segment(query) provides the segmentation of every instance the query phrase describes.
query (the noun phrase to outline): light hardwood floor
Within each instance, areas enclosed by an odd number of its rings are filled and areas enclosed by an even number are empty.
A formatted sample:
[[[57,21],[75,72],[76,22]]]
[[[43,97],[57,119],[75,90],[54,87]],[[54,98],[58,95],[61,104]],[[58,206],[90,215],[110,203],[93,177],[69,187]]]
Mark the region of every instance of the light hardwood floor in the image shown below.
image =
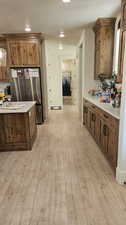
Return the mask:
[[[38,136],[33,149],[32,152],[18,152],[0,153],[0,225],[126,225],[126,186],[121,186],[116,183],[113,173],[107,162],[90,135],[86,129],[80,125],[77,112],[74,106],[65,106],[64,112],[60,111],[52,111],[50,114],[50,119],[48,123],[40,127],[39,128]]]

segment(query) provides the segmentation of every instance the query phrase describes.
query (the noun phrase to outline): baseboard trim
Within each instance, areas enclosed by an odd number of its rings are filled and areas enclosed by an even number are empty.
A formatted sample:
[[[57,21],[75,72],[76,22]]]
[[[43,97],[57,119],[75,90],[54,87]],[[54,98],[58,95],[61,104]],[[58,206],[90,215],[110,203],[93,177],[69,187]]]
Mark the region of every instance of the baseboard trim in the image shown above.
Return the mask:
[[[126,184],[126,171],[122,170],[121,169],[117,167],[116,172],[116,179],[119,184]]]

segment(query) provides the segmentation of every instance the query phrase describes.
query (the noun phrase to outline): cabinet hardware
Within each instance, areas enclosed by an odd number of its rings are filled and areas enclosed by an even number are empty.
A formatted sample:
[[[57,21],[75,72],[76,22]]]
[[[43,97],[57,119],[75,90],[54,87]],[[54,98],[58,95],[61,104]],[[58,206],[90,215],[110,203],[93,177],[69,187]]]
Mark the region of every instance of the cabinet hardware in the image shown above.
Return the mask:
[[[95,114],[92,114],[92,121],[95,122],[96,121],[96,117]]]
[[[105,136],[109,136],[109,129],[105,124],[103,127],[103,135]]]
[[[104,114],[104,116],[107,120],[109,117],[108,116]]]

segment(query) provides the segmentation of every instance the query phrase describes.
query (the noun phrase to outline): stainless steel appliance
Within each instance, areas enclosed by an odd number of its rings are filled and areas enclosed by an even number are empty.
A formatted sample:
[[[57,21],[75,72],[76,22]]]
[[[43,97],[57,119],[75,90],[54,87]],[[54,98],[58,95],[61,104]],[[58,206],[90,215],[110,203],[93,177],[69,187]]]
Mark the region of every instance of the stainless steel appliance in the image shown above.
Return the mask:
[[[36,110],[37,120],[37,124],[42,124],[43,122],[43,111],[42,94],[41,75],[41,73],[40,68],[11,68],[11,90],[12,100],[15,101],[36,101]]]

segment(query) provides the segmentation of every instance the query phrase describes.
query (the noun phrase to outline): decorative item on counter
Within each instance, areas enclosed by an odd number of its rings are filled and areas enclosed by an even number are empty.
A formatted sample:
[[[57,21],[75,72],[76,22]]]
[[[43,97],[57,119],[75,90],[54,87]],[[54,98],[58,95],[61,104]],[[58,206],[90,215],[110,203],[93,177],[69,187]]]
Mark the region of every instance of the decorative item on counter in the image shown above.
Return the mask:
[[[0,105],[2,105],[5,100],[5,94],[2,88],[0,91]]]
[[[111,99],[111,94],[109,90],[105,91],[107,92],[103,92],[101,97],[100,100],[101,103],[110,103]]]
[[[90,95],[95,96],[96,92],[96,90],[94,89],[90,89],[88,92],[88,94],[92,94]]]

